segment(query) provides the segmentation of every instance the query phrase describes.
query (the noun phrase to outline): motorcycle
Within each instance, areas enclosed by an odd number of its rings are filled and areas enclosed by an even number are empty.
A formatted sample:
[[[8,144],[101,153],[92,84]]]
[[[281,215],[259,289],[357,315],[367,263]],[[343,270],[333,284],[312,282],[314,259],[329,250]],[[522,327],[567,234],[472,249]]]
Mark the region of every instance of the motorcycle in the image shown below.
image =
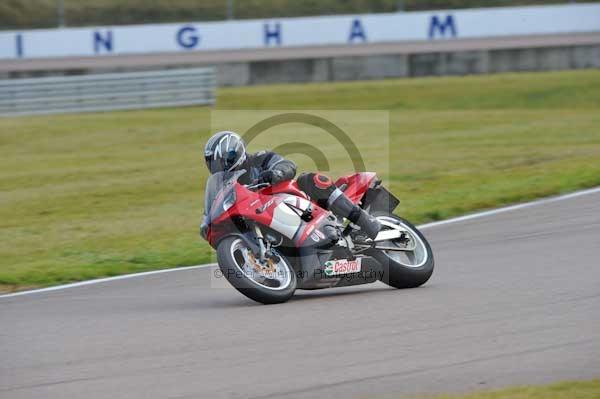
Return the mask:
[[[216,251],[218,264],[222,275],[242,294],[255,301],[265,304],[281,303],[289,300],[297,289],[309,290],[372,283],[378,280],[397,288],[417,287],[427,282],[434,270],[434,260],[432,250],[426,238],[414,225],[393,213],[400,201],[381,185],[381,181],[371,172],[356,173],[339,178],[335,183],[350,199],[379,220],[383,228],[374,239],[368,238],[354,225],[321,207],[298,188],[296,181],[286,181],[271,185],[265,183],[245,185],[237,181],[246,171],[214,173],[207,182],[205,201],[205,230],[202,234]]]

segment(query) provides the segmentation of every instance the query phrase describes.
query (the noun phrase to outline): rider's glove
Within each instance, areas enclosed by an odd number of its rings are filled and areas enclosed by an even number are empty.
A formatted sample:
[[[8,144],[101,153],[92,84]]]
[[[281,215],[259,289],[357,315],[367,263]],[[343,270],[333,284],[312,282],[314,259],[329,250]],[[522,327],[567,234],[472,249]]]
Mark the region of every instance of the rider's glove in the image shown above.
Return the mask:
[[[208,225],[203,222],[200,227],[200,234],[206,241],[208,238]]]
[[[282,176],[281,172],[277,170],[268,170],[261,172],[258,178],[258,182],[261,183],[266,183],[273,184],[277,183],[281,180]]]

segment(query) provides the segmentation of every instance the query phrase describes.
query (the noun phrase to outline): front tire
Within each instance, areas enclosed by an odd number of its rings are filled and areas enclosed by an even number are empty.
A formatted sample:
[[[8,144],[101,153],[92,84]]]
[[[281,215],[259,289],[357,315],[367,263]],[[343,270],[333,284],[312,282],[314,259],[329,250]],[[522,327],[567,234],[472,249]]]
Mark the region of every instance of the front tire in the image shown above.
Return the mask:
[[[379,221],[383,221],[394,224],[408,232],[415,245],[415,250],[411,252],[386,251],[380,250],[372,250],[371,254],[383,267],[384,272],[381,281],[395,288],[413,288],[421,286],[428,281],[432,274],[434,269],[434,259],[432,250],[430,244],[420,231],[412,224],[406,220],[393,214],[376,212],[372,216],[376,216]],[[384,246],[401,246],[400,240],[388,240],[377,244]],[[390,228],[385,225],[384,228]]]
[[[273,261],[259,261],[240,237],[232,236],[222,240],[217,247],[217,258],[220,270],[229,283],[241,293],[252,300],[265,304],[273,304],[286,302],[292,297],[297,286],[296,274],[286,258],[280,254],[276,254],[279,259],[277,263]],[[266,273],[262,271],[268,269]]]

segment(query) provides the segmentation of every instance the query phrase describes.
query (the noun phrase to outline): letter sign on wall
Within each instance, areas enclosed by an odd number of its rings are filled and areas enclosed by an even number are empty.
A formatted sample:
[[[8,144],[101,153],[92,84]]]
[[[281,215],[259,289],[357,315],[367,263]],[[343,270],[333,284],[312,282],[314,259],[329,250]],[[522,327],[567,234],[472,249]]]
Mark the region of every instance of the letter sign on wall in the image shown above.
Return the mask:
[[[411,41],[448,40],[471,38],[534,35],[586,32],[600,32],[600,3],[568,4],[533,7],[512,7],[397,13],[329,16],[297,18],[283,18],[275,20],[250,20],[136,25],[126,26],[51,29],[0,32],[0,59],[20,59],[27,58],[96,56],[195,51],[222,51],[242,49],[289,48],[304,46],[352,45],[357,44]]]

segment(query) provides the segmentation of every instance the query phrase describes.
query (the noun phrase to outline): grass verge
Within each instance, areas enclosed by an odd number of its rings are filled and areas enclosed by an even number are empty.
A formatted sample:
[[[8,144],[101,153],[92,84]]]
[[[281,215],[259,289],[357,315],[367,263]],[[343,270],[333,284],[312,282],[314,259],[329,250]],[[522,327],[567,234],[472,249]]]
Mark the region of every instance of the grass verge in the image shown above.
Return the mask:
[[[527,386],[510,388],[496,391],[471,393],[464,395],[441,395],[433,397],[432,399],[593,399],[600,398],[600,379],[596,379],[589,381],[575,381],[563,382],[542,386]]]
[[[50,285],[119,274],[210,262],[211,249],[197,235],[202,212],[202,192],[206,174],[201,151],[209,133],[209,109],[193,107],[187,108],[0,119],[0,291]],[[450,78],[435,78],[327,84],[289,85],[221,89],[218,95],[220,109],[319,109],[390,110],[389,147],[366,133],[358,144],[375,157],[390,152],[391,164],[379,171],[402,201],[400,213],[416,222],[437,220],[473,211],[600,185],[600,70],[585,71]],[[296,158],[301,170],[312,169],[310,161]],[[295,134],[294,126],[282,127],[282,134]],[[251,151],[262,149],[252,144]]]

